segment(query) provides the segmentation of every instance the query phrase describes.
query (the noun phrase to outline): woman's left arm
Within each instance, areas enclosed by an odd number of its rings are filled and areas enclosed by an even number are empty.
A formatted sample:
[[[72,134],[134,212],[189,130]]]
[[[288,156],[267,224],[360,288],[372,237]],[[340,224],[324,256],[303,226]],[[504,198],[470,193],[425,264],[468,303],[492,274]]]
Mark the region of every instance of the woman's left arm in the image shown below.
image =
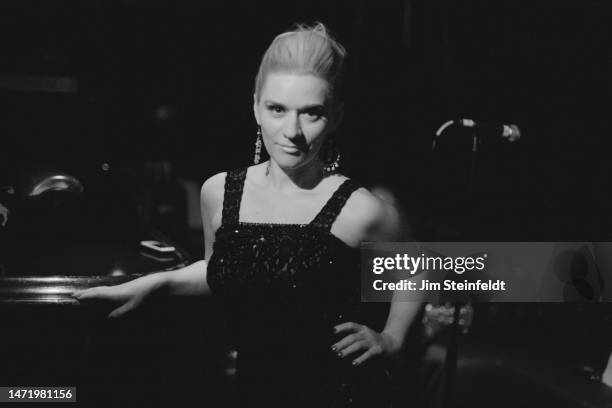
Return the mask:
[[[411,301],[401,301],[396,299],[398,296],[398,292],[395,292],[390,308],[386,324],[384,329],[381,334],[389,336],[390,347],[389,354],[392,355],[398,352],[404,343],[406,335],[421,307],[421,302]]]
[[[371,358],[377,356],[393,357],[399,354],[406,339],[406,335],[420,309],[422,302],[416,301],[400,301],[401,292],[396,291],[393,296],[387,320],[383,331],[379,333],[364,325],[352,322],[343,323],[335,326],[334,330],[338,333],[346,332],[348,334],[342,340],[332,346],[332,350],[342,358],[350,356],[354,358],[353,365],[359,365]],[[379,202],[373,207],[372,220],[365,241],[397,241],[411,235],[405,229],[408,225],[404,222],[397,222],[406,218],[396,201],[377,194],[380,199],[375,199]]]
[[[359,365],[373,357],[380,356],[393,358],[398,355],[401,350],[404,343],[406,334],[419,310],[421,303],[413,301],[408,302],[404,301],[393,301],[391,305],[386,325],[383,331],[379,333],[367,326],[352,322],[348,322],[340,324],[334,327],[335,333],[350,333],[341,340],[332,346],[332,350],[337,353],[340,358],[353,357],[352,365]]]

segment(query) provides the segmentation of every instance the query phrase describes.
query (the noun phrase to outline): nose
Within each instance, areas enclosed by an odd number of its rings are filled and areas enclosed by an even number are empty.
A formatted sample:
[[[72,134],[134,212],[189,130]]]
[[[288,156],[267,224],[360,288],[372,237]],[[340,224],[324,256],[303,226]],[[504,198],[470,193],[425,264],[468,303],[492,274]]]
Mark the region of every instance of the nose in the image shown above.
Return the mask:
[[[294,139],[302,135],[302,131],[300,122],[298,114],[294,112],[287,116],[284,130],[284,134],[286,138],[290,139]]]

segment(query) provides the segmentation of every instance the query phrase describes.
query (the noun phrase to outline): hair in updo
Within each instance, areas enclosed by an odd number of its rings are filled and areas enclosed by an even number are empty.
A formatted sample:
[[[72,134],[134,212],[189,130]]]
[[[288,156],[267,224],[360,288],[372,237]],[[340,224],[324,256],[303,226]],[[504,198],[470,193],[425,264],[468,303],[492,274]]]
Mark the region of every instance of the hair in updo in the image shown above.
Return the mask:
[[[257,100],[259,100],[261,90],[268,74],[274,72],[282,72],[300,74],[310,74],[329,82],[331,97],[335,99],[341,85],[346,54],[345,48],[333,38],[324,25],[319,22],[312,26],[304,25],[298,25],[293,29],[277,36],[266,51],[263,57],[256,77],[254,92]]]

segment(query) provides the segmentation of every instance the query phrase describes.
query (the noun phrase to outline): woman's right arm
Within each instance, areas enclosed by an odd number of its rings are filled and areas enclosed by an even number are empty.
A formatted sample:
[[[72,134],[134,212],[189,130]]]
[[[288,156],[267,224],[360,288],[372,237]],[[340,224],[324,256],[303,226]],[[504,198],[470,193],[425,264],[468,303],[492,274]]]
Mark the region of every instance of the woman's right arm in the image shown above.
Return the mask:
[[[109,314],[110,318],[117,317],[139,306],[146,298],[155,293],[161,293],[173,296],[203,296],[210,295],[211,291],[207,283],[207,263],[212,253],[215,232],[220,225],[223,200],[223,189],[225,177],[225,173],[220,173],[206,180],[202,187],[200,200],[204,231],[205,251],[205,259],[196,262],[181,269],[165,272],[153,273],[125,283],[120,285],[96,287],[74,292],[72,296],[81,301],[104,300],[119,304],[120,305]]]
[[[163,288],[169,295],[192,296],[210,295],[211,291],[207,283],[207,263],[212,253],[215,233],[221,223],[221,214],[223,202],[223,196],[225,177],[225,173],[221,173],[207,179],[201,188],[200,201],[202,219],[204,234],[205,253],[204,259],[196,262],[184,268],[166,273],[168,274],[163,280]]]

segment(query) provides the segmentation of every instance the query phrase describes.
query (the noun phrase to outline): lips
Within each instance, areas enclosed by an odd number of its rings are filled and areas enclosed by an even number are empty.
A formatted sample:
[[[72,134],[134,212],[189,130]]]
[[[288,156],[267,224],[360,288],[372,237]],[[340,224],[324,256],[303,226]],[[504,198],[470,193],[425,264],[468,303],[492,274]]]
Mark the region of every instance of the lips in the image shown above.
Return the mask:
[[[296,154],[300,152],[300,149],[295,146],[279,145],[281,149],[282,150],[287,153],[292,154]]]

